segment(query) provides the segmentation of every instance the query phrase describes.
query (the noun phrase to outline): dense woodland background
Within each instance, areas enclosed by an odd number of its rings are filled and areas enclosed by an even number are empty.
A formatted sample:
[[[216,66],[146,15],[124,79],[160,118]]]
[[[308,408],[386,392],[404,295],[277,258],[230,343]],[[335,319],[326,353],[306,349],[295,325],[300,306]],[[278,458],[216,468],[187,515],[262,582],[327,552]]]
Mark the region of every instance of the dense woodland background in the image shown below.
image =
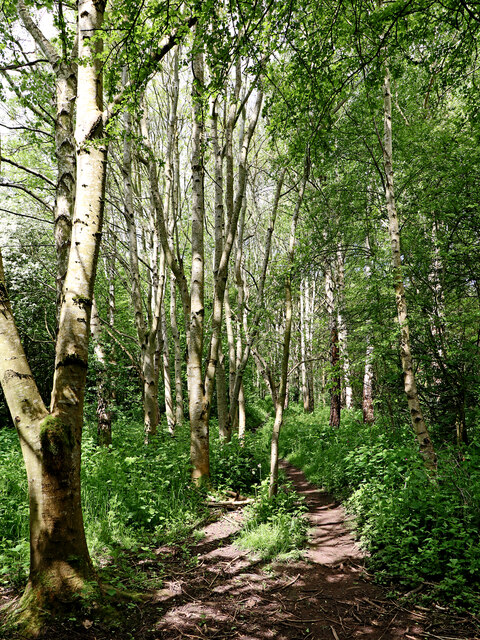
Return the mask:
[[[0,36],[0,221],[1,270],[0,373],[2,378],[0,582],[27,591],[13,615],[29,632],[41,630],[45,610],[57,610],[100,578],[94,566],[111,559],[99,582],[117,585],[126,551],[148,552],[148,545],[186,538],[206,516],[205,501],[228,500],[232,491],[258,498],[244,536],[267,556],[297,548],[304,540],[299,507],[278,487],[278,453],[305,469],[309,477],[346,501],[378,579],[453,606],[479,613],[480,539],[479,406],[480,380],[480,204],[478,6],[468,0],[452,1],[210,2],[80,2],[78,9],[70,2],[24,2],[3,2]],[[13,328],[13,317],[31,372],[25,363]],[[130,574],[127,579],[138,589],[149,587]],[[272,528],[255,537],[255,527],[267,523]]]

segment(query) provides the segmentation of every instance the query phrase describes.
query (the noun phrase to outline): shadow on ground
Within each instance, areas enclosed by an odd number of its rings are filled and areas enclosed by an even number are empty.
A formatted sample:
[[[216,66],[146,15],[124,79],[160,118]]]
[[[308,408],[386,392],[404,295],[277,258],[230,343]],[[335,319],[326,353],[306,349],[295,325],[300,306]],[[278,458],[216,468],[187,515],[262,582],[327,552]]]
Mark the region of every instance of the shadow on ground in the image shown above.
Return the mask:
[[[370,581],[364,567],[362,554],[346,527],[344,509],[328,495],[308,482],[300,471],[287,464],[282,466],[309,507],[310,541],[302,560],[284,564],[268,565],[235,546],[234,538],[242,523],[242,512],[219,513],[217,520],[205,527],[203,538],[185,554],[181,548],[165,547],[157,548],[155,558],[144,562],[132,556],[132,564],[161,585],[146,601],[125,603],[119,606],[120,616],[113,620],[95,619],[58,621],[51,626],[46,636],[50,640],[172,640],[188,639],[205,640],[335,640],[362,639],[367,640],[424,639],[447,640],[480,640],[480,635],[474,617],[455,617],[439,607],[405,606],[401,600],[387,599],[381,589]],[[12,598],[8,593],[1,598]]]
[[[232,538],[241,525],[241,513],[227,514],[205,528],[205,537],[194,549],[199,563],[188,575],[180,575],[165,585],[170,591],[161,590],[151,604],[159,606],[156,620],[149,619],[150,629],[143,629],[151,640],[175,640],[183,638],[253,640],[292,640],[296,639],[339,640],[361,638],[372,640],[404,638],[408,640],[439,637],[428,631],[434,627],[427,611],[420,608],[409,610],[390,600],[386,600],[380,589],[369,581],[363,567],[363,555],[346,528],[344,511],[330,496],[308,483],[302,472],[284,463],[284,468],[299,493],[305,496],[311,528],[309,547],[301,561],[267,567],[261,561],[236,547]],[[466,635],[449,636],[456,638],[473,638],[469,629]]]

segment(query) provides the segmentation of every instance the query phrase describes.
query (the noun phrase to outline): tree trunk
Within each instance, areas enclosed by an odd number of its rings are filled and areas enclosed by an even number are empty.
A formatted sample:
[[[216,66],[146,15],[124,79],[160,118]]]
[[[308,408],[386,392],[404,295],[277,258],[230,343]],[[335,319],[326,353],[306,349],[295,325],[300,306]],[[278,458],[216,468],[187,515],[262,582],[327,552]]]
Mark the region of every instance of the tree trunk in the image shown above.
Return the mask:
[[[300,293],[300,344],[301,376],[301,383],[303,407],[305,413],[311,413],[314,409],[313,383],[312,376],[312,367],[309,361],[311,354],[311,343],[312,337],[311,330],[311,326],[313,311],[313,301],[309,299],[310,293],[310,288],[308,279],[301,282]]]
[[[351,370],[350,361],[348,353],[348,333],[343,314],[345,305],[344,298],[345,281],[344,274],[344,260],[343,253],[339,250],[337,253],[337,281],[338,303],[337,317],[338,335],[339,348],[341,367],[343,371],[344,389],[345,407],[349,409],[353,408],[353,393],[351,383]]]
[[[44,614],[63,608],[84,590],[87,581],[95,578],[85,539],[80,496],[80,463],[84,397],[93,291],[102,226],[106,160],[102,123],[101,40],[91,43],[91,31],[100,32],[103,19],[104,3],[82,0],[78,8],[78,55],[85,61],[78,71],[77,125],[75,134],[77,146],[76,202],[71,247],[63,290],[56,347],[55,370],[50,413],[41,399],[26,360],[17,332],[6,293],[3,268],[0,264],[0,375],[8,405],[19,434],[27,472],[30,509],[30,571],[28,585],[19,606],[23,614],[23,623],[30,633],[38,632]]]
[[[337,316],[335,312],[335,306],[334,285],[330,267],[326,268],[325,280],[326,300],[329,323],[330,345],[330,363],[331,367],[330,382],[330,426],[337,428],[340,426],[341,400],[341,390],[340,367],[339,354],[338,333]]]
[[[57,310],[60,309],[61,297],[68,264],[68,256],[70,248],[72,221],[75,197],[75,179],[76,165],[73,117],[75,105],[77,76],[75,68],[62,62],[58,67],[56,87],[56,111],[55,140],[58,170],[54,216],[55,224],[55,238],[57,261],[56,287],[57,291]]]
[[[204,404],[204,390],[202,366],[204,329],[204,158],[203,154],[204,136],[204,120],[202,100],[204,80],[204,68],[203,53],[199,52],[195,56],[193,63],[193,109],[194,115],[192,141],[192,213],[191,220],[192,260],[190,298],[191,302],[190,315],[190,334],[188,344],[188,359],[187,368],[191,438],[190,449],[192,469],[192,477],[195,483],[199,485],[209,481],[209,439],[208,420],[210,407]],[[195,45],[199,45],[198,38]]]
[[[229,362],[229,400],[230,404],[229,417],[229,423],[227,430],[230,434],[238,428],[238,405],[233,408],[234,404],[234,400],[236,375],[236,356],[234,332],[233,327],[232,314],[229,297],[228,288],[225,293],[224,310],[225,308],[225,323],[227,338]]]
[[[18,0],[18,11],[24,25],[49,62],[55,74],[55,143],[55,149],[57,165],[57,181],[55,195],[54,222],[54,233],[57,259],[56,286],[57,325],[61,302],[61,297],[67,268],[71,237],[72,219],[75,197],[75,184],[76,164],[74,130],[74,116],[77,87],[77,66],[62,59],[53,45],[45,36],[31,17],[23,0]],[[72,57],[76,57],[76,52],[72,52]]]
[[[174,348],[174,364],[175,386],[175,422],[177,426],[181,425],[184,419],[183,400],[182,367],[182,355],[176,314],[177,314],[177,296],[175,275],[172,272],[170,280],[170,322],[172,337]]]
[[[97,441],[100,446],[109,446],[112,442],[112,428],[111,430],[112,417],[110,407],[111,394],[109,388],[107,377],[107,358],[102,341],[102,336],[101,323],[96,303],[94,298],[90,326],[92,339],[94,344],[94,352],[97,363],[96,388],[97,394]]]
[[[234,418],[237,414],[238,400],[244,372],[251,352],[253,353],[259,374],[265,381],[266,386],[270,390],[274,404],[276,403],[276,389],[273,381],[269,375],[265,366],[265,362],[261,357],[259,353],[252,348],[259,329],[260,320],[263,310],[263,297],[267,271],[270,258],[272,240],[284,179],[287,170],[283,167],[278,180],[265,244],[265,250],[255,306],[256,310],[252,323],[252,328],[248,336],[239,368],[235,373],[233,385],[233,392],[230,397],[230,408],[229,421],[232,425]]]
[[[383,147],[386,203],[389,225],[389,232],[392,254],[392,259],[397,313],[400,330],[400,351],[404,382],[404,388],[412,423],[426,467],[433,469],[436,467],[436,456],[431,439],[428,432],[419,400],[414,372],[410,341],[408,316],[403,278],[400,242],[400,234],[394,189],[393,167],[392,112],[389,68],[386,65],[383,89],[384,101],[384,142]]]
[[[374,420],[373,389],[373,371],[372,360],[373,348],[369,341],[369,337],[367,335],[367,342],[364,373],[363,384],[362,411],[364,424],[373,424]]]
[[[162,362],[162,374],[164,385],[165,411],[167,422],[167,427],[170,435],[174,435],[176,420],[171,382],[170,369],[170,354],[165,309],[165,305],[160,305],[160,339],[162,346],[162,352],[161,356]],[[160,281],[163,291],[162,299],[165,299],[166,276],[165,261],[164,255],[162,250],[159,270],[161,274]]]
[[[308,162],[306,158],[304,174],[291,224],[288,252],[288,264],[284,287],[285,293],[285,326],[283,340],[280,383],[275,408],[275,419],[272,434],[270,458],[270,468],[269,497],[276,495],[278,488],[278,464],[279,460],[278,449],[280,432],[283,424],[283,416],[286,397],[288,376],[288,369],[292,323],[292,313],[293,309],[292,302],[291,272],[294,258],[296,227],[306,185],[308,174]]]
[[[223,247],[225,228],[223,176],[223,155],[221,147],[219,143],[218,124],[217,99],[215,99],[212,111],[212,133],[213,151],[215,159],[215,239],[214,272],[215,277],[217,277],[220,264]],[[217,401],[217,410],[219,434],[220,439],[227,442],[231,439],[231,434],[228,423],[228,411],[227,388],[225,376],[225,358],[223,353],[221,331],[220,334],[218,347],[216,377]],[[224,296],[224,307],[227,303],[228,299],[228,289],[226,288]]]
[[[218,359],[216,376],[217,396],[217,409],[218,415],[219,437],[224,441],[229,442],[231,435],[228,425],[228,411],[227,390],[224,361],[226,356],[221,352]]]

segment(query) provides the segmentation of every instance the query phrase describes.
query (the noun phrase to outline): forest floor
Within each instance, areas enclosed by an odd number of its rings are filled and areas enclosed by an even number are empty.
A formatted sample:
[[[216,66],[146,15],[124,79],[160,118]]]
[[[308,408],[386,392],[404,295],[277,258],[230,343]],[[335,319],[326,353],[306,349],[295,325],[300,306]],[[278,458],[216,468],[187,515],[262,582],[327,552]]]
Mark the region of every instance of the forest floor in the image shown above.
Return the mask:
[[[235,546],[233,539],[241,526],[242,510],[220,514],[217,520],[205,526],[203,538],[187,546],[157,548],[154,558],[140,560],[132,555],[130,560],[136,572],[146,572],[153,586],[157,575],[161,588],[152,588],[149,598],[136,603],[123,603],[119,621],[87,619],[55,624],[47,632],[48,640],[132,640],[228,640],[345,640],[349,639],[384,640],[403,638],[410,640],[480,640],[480,630],[473,617],[452,614],[438,606],[422,606],[413,604],[415,594],[410,594],[410,599],[387,597],[385,590],[374,584],[363,566],[363,555],[348,530],[344,509],[328,495],[308,482],[300,471],[284,463],[283,467],[299,494],[305,496],[310,530],[308,547],[301,560],[279,563],[267,563]]]

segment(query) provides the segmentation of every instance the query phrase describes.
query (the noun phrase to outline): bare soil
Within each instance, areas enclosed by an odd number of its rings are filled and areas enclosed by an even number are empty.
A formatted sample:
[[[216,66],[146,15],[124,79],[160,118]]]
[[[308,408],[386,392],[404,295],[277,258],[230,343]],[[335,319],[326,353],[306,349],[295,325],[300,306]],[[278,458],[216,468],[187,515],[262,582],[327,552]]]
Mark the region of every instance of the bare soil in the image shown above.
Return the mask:
[[[308,548],[300,561],[267,565],[258,558],[235,546],[233,539],[241,526],[243,516],[241,510],[219,514],[218,520],[204,527],[204,537],[189,548],[163,547],[156,550],[155,560],[137,564],[137,569],[161,577],[161,585],[149,593],[149,598],[133,606],[120,605],[120,621],[112,628],[112,621],[87,619],[55,624],[48,630],[47,637],[51,640],[83,638],[87,640],[176,640],[189,638],[199,640],[301,640],[334,640],[363,639],[367,640],[420,639],[449,640],[457,639],[480,640],[479,627],[475,618],[468,616],[454,616],[437,605],[426,607],[413,604],[402,598],[388,598],[383,590],[373,583],[364,566],[364,556],[346,527],[344,509],[328,495],[308,482],[301,471],[285,464],[284,468],[299,493],[305,496],[309,511],[307,515],[311,529]]]

